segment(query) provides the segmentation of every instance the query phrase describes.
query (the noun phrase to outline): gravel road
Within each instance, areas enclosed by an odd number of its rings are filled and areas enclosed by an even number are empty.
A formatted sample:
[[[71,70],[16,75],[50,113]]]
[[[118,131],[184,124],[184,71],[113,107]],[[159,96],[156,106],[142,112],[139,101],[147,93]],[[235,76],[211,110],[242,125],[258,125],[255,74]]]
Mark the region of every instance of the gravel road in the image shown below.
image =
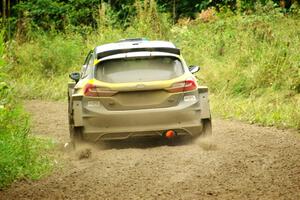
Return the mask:
[[[300,134],[291,130],[281,130],[251,125],[236,121],[230,121],[215,119],[213,123],[214,136],[207,138],[200,138],[194,141],[182,140],[177,142],[173,145],[168,144],[165,140],[158,138],[146,138],[92,145],[84,145],[74,152],[65,152],[62,145],[69,141],[67,118],[67,104],[63,102],[27,101],[26,108],[32,115],[33,133],[43,137],[51,138],[59,144],[57,150],[54,150],[56,167],[52,174],[37,181],[22,180],[14,184],[9,188],[0,192],[0,199],[34,199],[38,200],[43,199],[93,199],[166,199],[170,200],[183,199],[288,199],[300,200]]]

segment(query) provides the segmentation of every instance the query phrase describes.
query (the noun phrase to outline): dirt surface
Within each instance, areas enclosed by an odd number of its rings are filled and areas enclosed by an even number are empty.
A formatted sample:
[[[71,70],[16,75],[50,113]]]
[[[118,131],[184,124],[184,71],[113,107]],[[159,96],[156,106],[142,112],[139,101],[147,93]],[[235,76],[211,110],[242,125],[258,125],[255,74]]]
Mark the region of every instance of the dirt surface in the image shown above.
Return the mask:
[[[57,167],[53,174],[38,181],[23,181],[15,183],[9,188],[0,192],[0,199],[120,199],[296,199],[300,199],[300,137],[298,133],[291,131],[286,131],[256,126],[234,121],[213,120],[214,137],[178,142],[174,145],[170,145],[164,140],[156,138],[139,139],[80,147],[76,152],[64,152],[63,144],[69,141],[67,122],[67,103],[32,101],[26,103],[27,110],[33,115],[33,133],[51,138],[59,143],[55,162]]]

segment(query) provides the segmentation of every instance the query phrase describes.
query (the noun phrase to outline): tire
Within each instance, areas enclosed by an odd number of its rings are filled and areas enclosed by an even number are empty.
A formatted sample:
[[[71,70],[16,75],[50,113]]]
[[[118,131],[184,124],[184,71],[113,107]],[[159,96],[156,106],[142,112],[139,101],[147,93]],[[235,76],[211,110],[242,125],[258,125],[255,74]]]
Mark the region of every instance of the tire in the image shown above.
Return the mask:
[[[212,134],[212,127],[211,118],[207,118],[209,119],[202,119],[202,125],[203,127],[202,132],[202,136],[211,136]]]

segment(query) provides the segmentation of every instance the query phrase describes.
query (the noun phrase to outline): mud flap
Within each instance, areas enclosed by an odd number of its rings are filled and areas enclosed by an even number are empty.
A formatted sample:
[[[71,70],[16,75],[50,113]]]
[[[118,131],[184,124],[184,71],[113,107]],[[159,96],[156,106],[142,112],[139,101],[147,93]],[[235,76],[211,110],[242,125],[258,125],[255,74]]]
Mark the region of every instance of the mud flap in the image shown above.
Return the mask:
[[[69,82],[68,85],[68,106],[69,122],[70,124],[71,122],[74,127],[79,127],[83,126],[82,113],[82,96],[74,95],[73,94],[76,83],[74,82]]]
[[[79,100],[77,100],[73,99],[73,113],[74,125],[75,127],[79,127],[83,126],[82,111],[82,103],[81,99]]]
[[[202,136],[208,136],[212,135],[212,126],[211,119],[202,119],[203,128],[202,131]]]
[[[72,93],[73,95],[73,90],[76,84],[75,82],[69,82],[68,85],[68,95],[71,99]]]
[[[68,95],[67,93],[68,97],[68,114],[69,124],[72,123],[73,125],[73,114],[72,97],[74,88],[76,84],[75,82],[69,82],[68,85]]]
[[[211,118],[210,108],[208,94],[208,87],[204,86],[199,86],[198,89],[200,101],[201,113],[201,119],[207,119]]]

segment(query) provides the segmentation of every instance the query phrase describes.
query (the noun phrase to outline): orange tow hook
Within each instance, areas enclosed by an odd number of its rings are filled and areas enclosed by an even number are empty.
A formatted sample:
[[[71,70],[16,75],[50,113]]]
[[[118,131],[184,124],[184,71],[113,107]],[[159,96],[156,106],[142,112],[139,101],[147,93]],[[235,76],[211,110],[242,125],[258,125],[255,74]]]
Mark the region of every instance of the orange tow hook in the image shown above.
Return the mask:
[[[177,136],[176,135],[175,131],[171,130],[169,130],[165,133],[165,137],[169,139],[175,137],[173,136]]]

